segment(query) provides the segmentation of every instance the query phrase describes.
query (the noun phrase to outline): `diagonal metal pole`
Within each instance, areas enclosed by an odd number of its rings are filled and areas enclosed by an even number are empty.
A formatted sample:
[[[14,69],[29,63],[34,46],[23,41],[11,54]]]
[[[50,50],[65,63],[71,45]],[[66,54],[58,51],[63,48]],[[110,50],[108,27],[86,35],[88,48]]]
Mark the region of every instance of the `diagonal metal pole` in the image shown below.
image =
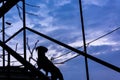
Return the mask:
[[[70,46],[55,39],[41,33],[27,27],[26,28],[26,29],[40,36],[53,42],[62,46],[75,52],[79,54],[80,55],[84,56],[94,61],[107,67],[115,71],[120,73],[120,68],[114,65],[104,61],[89,54],[87,54]]]
[[[84,26],[84,22],[83,15],[82,6],[82,2],[83,1],[79,0],[79,4],[80,14],[81,22],[82,30],[83,40],[84,50],[85,54],[87,54],[86,43],[85,33]],[[87,80],[89,80],[89,74],[88,61],[86,55],[85,57],[85,61],[86,73]]]
[[[9,41],[21,32],[23,31],[23,28],[20,29],[20,30],[15,33],[4,42],[7,43]]]

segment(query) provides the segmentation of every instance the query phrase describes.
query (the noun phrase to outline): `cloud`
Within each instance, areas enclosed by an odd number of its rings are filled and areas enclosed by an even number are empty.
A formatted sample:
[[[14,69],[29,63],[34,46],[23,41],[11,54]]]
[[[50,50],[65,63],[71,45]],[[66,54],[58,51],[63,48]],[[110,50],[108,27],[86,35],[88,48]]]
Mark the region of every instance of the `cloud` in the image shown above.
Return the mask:
[[[68,45],[75,47],[79,47],[83,45],[83,41],[78,40],[78,41],[73,42]]]
[[[43,20],[38,23],[42,25],[40,26],[44,26],[51,27],[54,20],[54,18],[49,16],[50,17],[47,17]]]
[[[84,4],[86,5],[90,5],[101,6],[99,7],[106,5],[109,0],[84,0]]]
[[[110,38],[101,38],[101,39],[91,43],[90,45],[97,46],[98,46],[102,45],[100,46],[105,45],[112,45],[113,46],[118,44],[118,42],[112,41],[108,39]]]
[[[107,45],[111,46],[115,46],[120,42],[113,41],[115,40],[110,40],[109,37],[104,37],[100,39],[96,40],[96,38],[94,37],[88,37],[90,38],[86,40],[86,44],[90,43],[89,46],[98,46]],[[83,46],[83,40],[77,40],[75,41],[70,43],[69,45],[74,47],[78,47]],[[94,42],[94,40],[95,40],[95,41]],[[91,41],[92,41],[92,42],[91,43]]]
[[[49,13],[51,9],[48,9],[50,8],[46,5],[48,4],[41,3],[39,4],[41,8],[39,9],[41,10],[37,10],[39,11],[34,13],[36,13],[40,16],[44,17],[48,17],[49,15]]]
[[[54,0],[54,5],[58,7],[59,6],[63,6],[67,4],[71,3],[71,0]]]
[[[8,35],[12,35],[16,32],[23,27],[22,24],[22,22],[20,21],[16,21],[18,22],[12,23],[12,27],[7,29],[6,28],[6,32]],[[11,30],[12,30],[12,31],[11,32]]]
[[[81,34],[79,34],[78,35],[78,31],[79,33],[82,31],[77,27],[81,25],[74,25],[74,23],[71,23],[75,20],[75,21],[80,19],[77,19],[76,18],[78,18],[78,14],[77,17],[74,19],[73,17],[72,19],[71,15],[67,17],[65,17],[65,15],[69,15],[72,11],[72,9],[69,13],[67,9],[69,8],[64,9],[66,8],[62,7],[66,4],[70,4],[68,2],[64,2],[65,1],[63,0],[63,4],[62,1],[60,4],[60,0],[58,1],[56,0],[56,3],[58,4],[55,4],[51,7],[45,4],[42,4],[41,8],[42,9],[37,12],[41,17],[41,19],[37,18],[36,21],[37,24],[32,28],[34,29],[36,25],[40,25],[35,28],[38,29],[39,27],[39,31],[45,32],[46,33],[52,37],[61,41],[69,45],[74,47],[81,46],[82,44]],[[104,27],[108,25],[109,25],[110,17],[104,18],[106,17],[102,17],[104,15],[101,13],[101,17],[100,14],[99,13],[103,11],[98,11],[102,9],[97,10],[98,8],[92,10],[92,12],[94,12],[93,16],[90,14],[91,8],[88,13],[89,15],[90,16],[95,17],[91,19],[86,19],[94,22],[93,24],[89,26],[89,25],[86,26],[87,42],[88,42],[100,36],[108,31],[108,27]],[[113,36],[108,36],[110,37],[105,37],[95,42],[91,43],[89,47],[90,47],[93,49],[90,51],[94,50],[91,54],[95,53],[94,56],[99,56],[108,55],[108,52],[109,54],[111,50],[116,51],[114,50],[118,50],[118,45],[115,49],[115,46],[119,43],[109,38]],[[48,55],[50,59],[50,57],[56,57],[63,54],[67,52],[66,49],[64,49],[57,45],[52,44],[54,43],[45,42],[41,43],[48,47],[49,49]],[[86,0],[86,5],[93,5],[101,7],[106,5],[108,1],[109,0]],[[70,58],[74,56],[71,52],[70,54],[67,55],[62,57],[57,60],[57,62],[63,61]],[[63,6],[58,8],[54,7],[54,5]],[[78,60],[74,60],[76,61],[70,62],[73,64]],[[67,62],[64,66],[68,66]],[[64,11],[66,11],[66,13],[64,16]],[[74,35],[75,31],[77,34],[76,35]],[[71,39],[71,36],[76,36],[77,37],[72,37]],[[69,68],[69,72],[71,69],[72,68]],[[112,21],[112,16],[111,18],[111,23]],[[76,70],[77,72],[79,68],[78,68]],[[58,15],[58,13],[59,13],[61,15]],[[72,12],[75,13],[75,11]],[[45,45],[44,43],[45,43],[47,44]],[[67,72],[66,70],[65,74]],[[71,74],[69,73],[68,73],[69,75]],[[79,78],[75,79],[78,80],[78,79]],[[58,12],[63,12],[61,13]],[[61,49],[62,51],[59,50]],[[99,51],[96,50],[98,49]],[[77,74],[76,72],[75,75]],[[95,12],[96,10],[96,14]],[[74,15],[72,16],[74,17]],[[68,26],[69,24],[70,26]],[[71,26],[72,24],[73,26]],[[72,27],[74,26],[74,28]],[[68,63],[70,63],[69,61]],[[69,66],[71,66],[70,64]],[[76,66],[78,67],[78,65]],[[83,69],[82,67],[81,69]],[[79,77],[78,75],[77,77]],[[63,9],[65,10],[62,10]],[[109,14],[109,11],[108,12]],[[107,17],[107,14],[106,15]],[[66,22],[67,21],[69,22]],[[92,47],[93,46],[95,47]],[[73,69],[73,66],[72,67]]]
[[[56,20],[54,16],[53,18],[52,14],[51,16],[50,13],[52,10],[52,8],[48,8],[50,7],[48,5],[44,3],[40,3],[39,5],[41,6],[40,10],[39,10],[36,12],[31,12],[34,14],[38,15],[38,17],[32,19],[28,18],[28,20],[31,22],[27,24],[30,25],[30,24],[34,25],[30,28],[36,29],[36,28],[40,30],[41,31],[46,33],[51,31],[55,31],[53,30],[58,29],[54,26],[53,25],[53,24],[55,21]],[[39,28],[40,28],[41,29],[39,29]]]
[[[33,29],[43,33],[58,40],[75,48],[83,45],[83,43],[81,33],[81,28],[79,16],[79,10],[77,0],[75,1],[77,2],[71,3],[76,0],[39,0],[33,1],[35,0],[31,1],[33,2],[34,2],[40,6],[40,9],[36,9],[34,10],[33,8],[27,7],[28,12],[31,12],[38,15],[39,16],[33,16],[27,15],[27,26]],[[108,6],[108,2],[110,2],[110,0],[83,0],[84,6],[88,8],[84,11],[85,28],[86,36],[86,40],[87,42],[91,41],[104,34],[112,30],[114,26],[116,26],[115,27],[119,25],[119,4],[118,0],[112,1],[111,2]],[[87,47],[88,51],[88,53],[92,55],[116,65],[120,65],[117,59],[119,59],[119,46],[120,48],[119,41],[119,32],[115,32],[117,33],[105,37],[92,43]],[[84,60],[82,56],[75,58],[66,63],[61,67],[62,66],[59,66],[63,72],[65,79],[66,80],[84,80],[85,78],[85,71]],[[40,40],[38,44],[38,45],[42,45],[46,46],[49,50],[47,54],[49,58],[53,57],[57,57],[61,55],[65,54],[71,50],[69,50],[60,46],[54,43],[39,36],[34,34],[31,32],[27,31],[27,37],[30,39],[29,44],[33,49],[34,43],[38,40]],[[106,69],[100,68],[102,67],[92,63],[91,64],[92,61],[89,62],[90,73],[92,73],[90,77],[101,80],[101,78],[108,79],[108,80],[113,78],[114,80],[119,79],[118,75],[117,74],[114,78],[113,75],[112,77],[113,73],[111,70],[111,74],[108,70],[106,75],[106,73]],[[16,11],[13,11],[9,17],[8,21],[13,22],[13,27],[6,30],[8,35],[11,35],[22,27],[22,23],[17,16],[18,16]],[[16,43],[20,43],[18,45],[18,52],[22,52],[23,50],[23,42],[22,33],[18,35],[8,43],[6,44],[10,45],[14,50],[15,48]],[[66,55],[56,59],[55,62],[61,62],[73,57],[78,54],[73,52]],[[35,56],[34,55],[35,60],[37,56],[36,52],[34,52]],[[118,5],[114,4],[113,3],[113,2],[117,2]],[[27,56],[29,53],[27,49],[27,51]],[[30,1],[30,4],[34,4],[33,3]],[[94,75],[95,72],[95,77]]]

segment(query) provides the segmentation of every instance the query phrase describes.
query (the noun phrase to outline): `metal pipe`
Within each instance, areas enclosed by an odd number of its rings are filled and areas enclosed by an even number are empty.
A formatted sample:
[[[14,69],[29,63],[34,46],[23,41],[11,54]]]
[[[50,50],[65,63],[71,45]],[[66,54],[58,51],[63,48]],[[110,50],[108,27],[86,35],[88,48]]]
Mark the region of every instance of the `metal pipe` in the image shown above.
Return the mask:
[[[9,38],[4,42],[7,43],[9,41],[18,34],[24,29],[22,27],[20,30],[15,33]]]
[[[25,8],[25,0],[23,0],[23,38],[24,50],[24,58],[26,61],[26,27],[25,29],[26,25],[26,21]]]
[[[79,4],[80,14],[81,24],[82,30],[83,42],[84,47],[83,45],[84,49],[85,54],[87,54],[86,41],[85,35],[84,24],[83,14],[82,7],[82,2],[83,1],[79,0]],[[89,80],[89,70],[87,57],[85,55],[85,62],[86,72],[86,76],[87,80]]]

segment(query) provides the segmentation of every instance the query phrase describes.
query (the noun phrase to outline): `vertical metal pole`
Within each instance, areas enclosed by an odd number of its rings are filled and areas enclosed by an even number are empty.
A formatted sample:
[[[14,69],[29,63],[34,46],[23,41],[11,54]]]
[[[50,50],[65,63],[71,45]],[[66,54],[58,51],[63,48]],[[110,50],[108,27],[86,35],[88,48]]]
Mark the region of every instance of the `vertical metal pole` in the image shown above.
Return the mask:
[[[3,16],[2,19],[2,31],[3,29],[2,35],[2,39],[4,40],[2,40],[4,43],[5,39],[5,29],[4,31],[5,27],[5,16]],[[3,47],[3,67],[5,67],[5,49]],[[3,0],[2,5],[4,5],[4,1]]]
[[[80,15],[82,28],[83,41],[84,46],[84,50],[85,54],[87,54],[86,43],[85,33],[84,26],[84,22],[82,9],[82,2],[83,1],[79,0],[79,3]],[[87,80],[89,80],[89,75],[88,62],[87,57],[85,57],[85,61],[86,73]]]
[[[25,8],[25,0],[23,0],[23,38],[24,50],[24,58],[26,61],[26,21]]]

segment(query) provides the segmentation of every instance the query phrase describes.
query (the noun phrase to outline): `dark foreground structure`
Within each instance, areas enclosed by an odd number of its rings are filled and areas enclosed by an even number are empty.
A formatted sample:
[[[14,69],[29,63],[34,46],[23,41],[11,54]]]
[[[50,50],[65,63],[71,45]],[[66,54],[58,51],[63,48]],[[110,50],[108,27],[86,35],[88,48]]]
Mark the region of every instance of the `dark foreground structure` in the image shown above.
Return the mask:
[[[12,67],[7,68],[9,67],[0,67],[0,80],[37,80],[37,78],[29,71],[24,68],[21,68],[18,66],[19,67],[15,66],[10,66]]]

